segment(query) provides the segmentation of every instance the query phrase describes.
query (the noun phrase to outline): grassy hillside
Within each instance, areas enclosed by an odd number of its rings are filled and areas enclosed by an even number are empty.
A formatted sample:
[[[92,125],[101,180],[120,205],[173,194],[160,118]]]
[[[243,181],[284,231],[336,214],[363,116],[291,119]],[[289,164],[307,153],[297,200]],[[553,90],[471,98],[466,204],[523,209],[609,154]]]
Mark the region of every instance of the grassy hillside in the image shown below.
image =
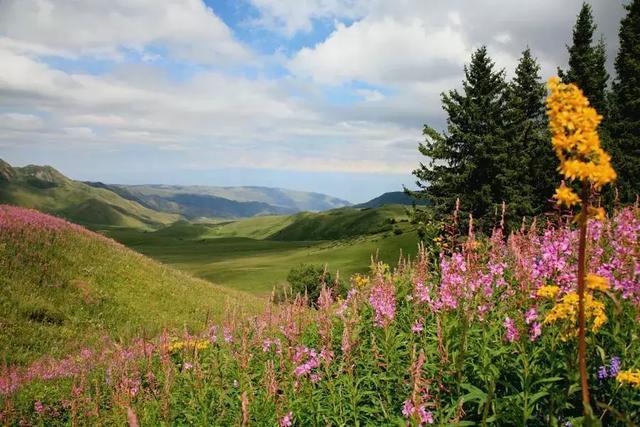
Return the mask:
[[[261,303],[252,297],[196,278],[153,261],[118,244],[111,240],[65,221],[35,211],[4,205],[0,205],[0,350],[0,360],[22,363],[45,354],[56,356],[67,354],[85,345],[98,343],[104,335],[114,339],[123,339],[143,333],[151,336],[160,332],[163,327],[195,327],[203,324],[208,316],[215,318],[221,315],[227,301],[240,301],[249,308],[256,307]]]
[[[380,208],[372,209],[343,208],[320,213],[300,213],[293,217],[293,222],[269,237],[274,240],[294,241],[309,240],[337,240],[351,237],[392,231],[394,224],[407,218],[404,206],[396,205],[388,205]]]
[[[97,183],[89,183],[90,185],[101,188],[106,188],[128,199],[138,202],[147,207],[164,212],[178,213],[192,219],[200,217],[231,218],[249,217],[258,215],[285,214],[303,211],[321,211],[349,205],[349,202],[323,194],[266,187],[226,187],[202,186],[146,185],[116,185]]]
[[[391,204],[407,205],[411,205],[415,203],[417,205],[427,205],[430,203],[426,200],[422,199],[422,200],[413,198],[401,190],[396,192],[388,192],[383,194],[364,203],[353,206],[359,208],[375,208],[380,207]]]
[[[76,223],[87,225],[108,225],[145,228],[158,227],[180,219],[178,215],[158,212],[145,207],[136,202],[124,198],[104,188],[95,188],[68,178],[50,166],[39,166],[13,167],[0,160],[0,203],[5,203],[32,208],[62,216]]]

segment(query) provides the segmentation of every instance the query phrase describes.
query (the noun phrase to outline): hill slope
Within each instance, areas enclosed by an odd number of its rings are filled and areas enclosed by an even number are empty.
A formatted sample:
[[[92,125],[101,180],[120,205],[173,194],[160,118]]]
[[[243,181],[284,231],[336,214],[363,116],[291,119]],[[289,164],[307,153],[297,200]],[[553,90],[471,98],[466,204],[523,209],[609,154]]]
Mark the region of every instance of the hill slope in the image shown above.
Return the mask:
[[[375,234],[392,230],[395,223],[406,218],[405,207],[398,205],[387,205],[383,207],[372,209],[343,208],[319,213],[309,213],[305,212],[295,215],[292,222],[269,237],[273,240],[296,241],[338,240],[357,236]]]
[[[137,202],[149,208],[165,212],[177,213],[191,219],[200,217],[223,218],[236,218],[275,214],[289,214],[302,211],[321,211],[350,205],[347,201],[335,198],[324,194],[265,187],[226,187],[202,186],[146,185],[118,185],[98,183],[88,183],[89,185],[108,189],[127,199]]]
[[[68,178],[50,166],[38,166],[12,167],[7,163],[0,160],[0,202],[36,209],[64,217],[74,222],[86,225],[109,225],[147,228],[160,226],[180,219],[178,215],[158,212],[143,206],[135,201],[125,199],[111,191],[103,188],[95,188]]]
[[[226,301],[240,301],[250,309],[257,307],[259,301],[253,297],[200,280],[151,260],[109,239],[63,220],[32,210],[0,204],[0,356],[0,360],[16,363],[23,363],[46,354],[53,356],[65,355],[89,344],[96,344],[104,335],[116,339],[124,339],[143,332],[149,336],[159,333],[163,327],[193,327],[203,324],[208,316],[221,317]]]
[[[399,191],[397,192],[389,192],[385,193],[362,204],[354,205],[354,207],[359,208],[375,208],[380,207],[391,204],[406,205],[411,205],[415,203],[417,205],[429,205],[429,202],[426,200],[422,200],[416,199],[412,197],[404,192]]]

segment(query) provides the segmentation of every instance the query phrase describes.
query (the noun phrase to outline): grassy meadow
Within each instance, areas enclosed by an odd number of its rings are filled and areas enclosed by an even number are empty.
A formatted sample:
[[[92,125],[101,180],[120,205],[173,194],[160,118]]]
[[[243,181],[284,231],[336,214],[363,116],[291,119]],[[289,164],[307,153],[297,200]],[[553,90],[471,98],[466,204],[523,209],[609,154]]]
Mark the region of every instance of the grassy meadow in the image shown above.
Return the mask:
[[[110,228],[103,231],[106,235],[147,256],[214,283],[263,296],[269,294],[274,286],[283,282],[291,268],[302,263],[326,264],[331,273],[339,272],[341,276],[346,278],[353,274],[366,272],[371,264],[371,258],[377,254],[379,260],[394,264],[402,253],[412,257],[417,251],[418,238],[412,226],[406,222],[399,222],[394,226],[403,232],[395,235],[389,221],[392,217],[396,222],[406,218],[405,207],[397,205],[365,210],[347,208],[321,213],[307,213],[290,216],[266,216],[212,224],[194,224],[183,222],[152,232],[136,229]],[[302,236],[301,231],[318,224],[323,224],[307,234],[307,240],[296,240]],[[359,223],[358,235],[353,234],[352,222]]]

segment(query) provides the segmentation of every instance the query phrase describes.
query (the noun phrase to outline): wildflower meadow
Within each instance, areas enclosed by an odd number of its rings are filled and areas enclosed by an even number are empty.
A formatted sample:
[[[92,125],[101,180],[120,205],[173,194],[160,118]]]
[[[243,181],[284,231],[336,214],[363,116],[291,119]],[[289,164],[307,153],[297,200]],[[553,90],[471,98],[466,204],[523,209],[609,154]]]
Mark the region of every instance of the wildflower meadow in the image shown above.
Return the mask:
[[[269,304],[256,316],[231,306],[221,320],[209,321],[201,327],[166,330],[156,338],[142,336],[124,343],[85,348],[64,358],[41,358],[26,365],[4,364],[0,369],[0,422],[7,425],[244,425],[310,426],[319,425],[634,425],[640,421],[640,205],[616,206],[607,214],[599,204],[598,191],[616,178],[609,156],[600,146],[597,129],[600,118],[577,87],[552,80],[548,108],[554,146],[564,180],[555,194],[559,210],[542,218],[524,220],[520,228],[507,234],[502,220],[488,236],[475,233],[472,217],[466,233],[458,233],[458,211],[450,219],[454,226],[431,242],[422,243],[416,259],[401,258],[395,267],[373,260],[369,274],[352,276],[347,296],[341,299],[331,283],[325,283],[316,303],[310,307],[303,294],[290,301]],[[20,241],[22,232],[46,234],[65,224],[32,210],[4,216],[23,225],[0,223],[3,232],[14,230],[13,240]],[[79,226],[71,232],[88,234]]]

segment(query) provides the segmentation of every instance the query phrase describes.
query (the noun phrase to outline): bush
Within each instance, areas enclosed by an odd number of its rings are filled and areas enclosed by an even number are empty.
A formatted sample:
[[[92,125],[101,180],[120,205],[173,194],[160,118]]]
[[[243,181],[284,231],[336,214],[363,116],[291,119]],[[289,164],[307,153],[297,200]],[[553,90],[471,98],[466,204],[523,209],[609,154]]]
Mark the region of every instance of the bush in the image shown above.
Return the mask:
[[[291,295],[294,297],[298,295],[307,295],[310,304],[315,305],[318,299],[323,283],[330,288],[334,282],[331,275],[324,266],[320,265],[305,264],[301,264],[291,269],[287,277],[287,281],[291,287]]]

